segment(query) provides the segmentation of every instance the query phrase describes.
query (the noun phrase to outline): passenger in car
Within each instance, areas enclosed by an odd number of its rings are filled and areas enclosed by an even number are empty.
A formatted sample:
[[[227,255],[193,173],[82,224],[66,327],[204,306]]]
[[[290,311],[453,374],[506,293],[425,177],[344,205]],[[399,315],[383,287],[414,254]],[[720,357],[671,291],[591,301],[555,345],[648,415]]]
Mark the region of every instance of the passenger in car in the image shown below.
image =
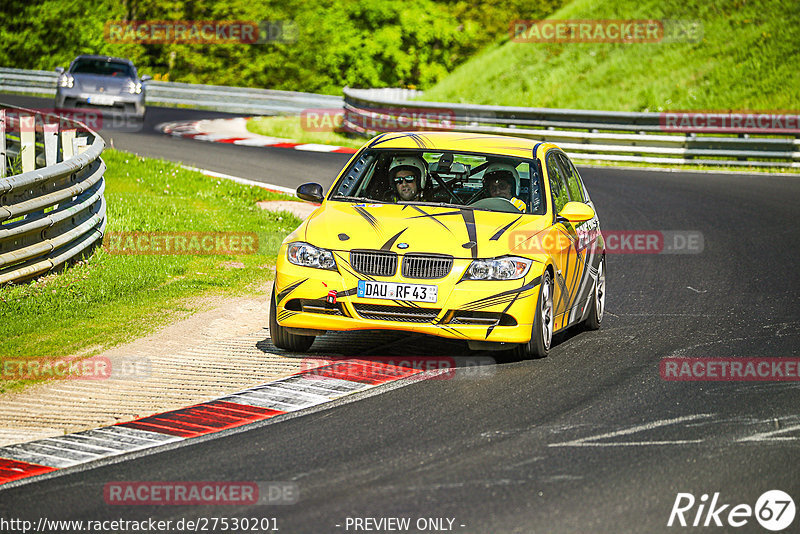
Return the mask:
[[[498,197],[508,200],[523,213],[526,209],[525,202],[515,197],[517,186],[517,180],[518,174],[512,165],[501,163],[492,163],[486,170],[484,174],[484,187],[490,197]]]

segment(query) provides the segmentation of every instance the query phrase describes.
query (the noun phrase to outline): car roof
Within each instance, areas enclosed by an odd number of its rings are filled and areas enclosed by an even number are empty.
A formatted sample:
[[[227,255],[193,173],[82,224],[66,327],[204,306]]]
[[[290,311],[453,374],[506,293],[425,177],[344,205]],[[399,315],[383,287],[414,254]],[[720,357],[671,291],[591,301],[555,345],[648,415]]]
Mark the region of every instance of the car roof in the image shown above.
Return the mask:
[[[443,131],[413,131],[411,132],[394,132],[382,134],[374,139],[367,145],[371,148],[386,149],[413,149],[429,151],[459,151],[518,157],[531,158],[535,147],[540,144],[540,140],[489,134]],[[544,148],[556,147],[551,143],[545,143]]]
[[[104,55],[79,55],[73,59],[71,63],[73,63],[79,59],[95,59],[126,63],[133,66],[133,62],[126,58],[122,58]]]

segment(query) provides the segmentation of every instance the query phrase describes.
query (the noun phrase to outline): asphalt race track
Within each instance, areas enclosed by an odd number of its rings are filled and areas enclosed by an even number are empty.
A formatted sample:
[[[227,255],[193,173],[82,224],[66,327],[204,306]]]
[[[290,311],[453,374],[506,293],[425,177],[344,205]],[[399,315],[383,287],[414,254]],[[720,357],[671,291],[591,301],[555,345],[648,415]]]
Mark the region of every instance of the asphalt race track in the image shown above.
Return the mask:
[[[696,254],[612,254],[608,256],[607,313],[599,332],[567,332],[544,360],[520,361],[501,359],[479,378],[460,371],[453,379],[418,382],[324,410],[121,462],[0,491],[0,513],[3,517],[95,520],[118,519],[225,517],[274,518],[281,533],[357,532],[348,518],[409,517],[413,528],[418,518],[451,518],[453,532],[666,532],[699,530],[666,525],[678,493],[691,493],[699,502],[685,516],[693,522],[703,493],[729,506],[719,517],[724,523],[731,508],[742,503],[752,507],[766,490],[780,489],[800,502],[800,382],[698,382],[664,381],[658,367],[664,357],[800,357],[800,288],[797,261],[800,239],[795,227],[800,193],[799,177],[685,173],[586,168],[581,170],[605,231],[674,230],[702,232],[704,247]],[[287,187],[314,180],[328,186],[348,156],[206,143],[167,137],[151,131],[156,122],[224,115],[218,113],[150,107],[142,133],[112,133],[115,147]],[[299,487],[298,504],[265,506],[108,506],[102,492],[108,481],[159,481],[288,481]],[[428,339],[404,337],[393,350],[413,357],[424,351]],[[709,527],[710,532],[766,532],[752,516],[743,528]],[[0,101],[44,108],[50,101],[2,95]],[[800,516],[786,532],[800,532]]]
[[[304,157],[296,155],[294,151],[281,148],[234,146],[218,143],[199,143],[193,140],[166,136],[155,129],[158,124],[166,122],[242,116],[221,112],[147,106],[147,115],[142,125],[122,123],[118,129],[99,131],[107,146],[151,157],[167,159],[200,168],[287,187],[294,187],[306,181],[317,181],[327,187],[332,183],[337,173],[349,159],[350,154],[307,153]],[[5,94],[0,94],[0,103],[35,109],[44,109],[51,112],[53,107],[53,99]]]

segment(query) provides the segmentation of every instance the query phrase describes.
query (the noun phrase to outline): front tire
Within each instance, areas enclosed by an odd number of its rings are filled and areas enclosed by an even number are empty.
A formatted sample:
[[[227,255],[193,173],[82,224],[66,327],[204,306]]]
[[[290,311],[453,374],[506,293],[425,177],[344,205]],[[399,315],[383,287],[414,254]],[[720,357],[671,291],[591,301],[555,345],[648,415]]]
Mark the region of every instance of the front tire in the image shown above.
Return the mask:
[[[273,288],[270,305],[269,320],[270,336],[273,344],[278,348],[293,352],[304,352],[308,350],[315,340],[315,336],[304,336],[289,333],[286,328],[278,324],[277,319],[277,304],[275,288]]]
[[[543,358],[547,356],[553,339],[554,316],[553,295],[553,283],[550,271],[546,270],[542,276],[539,295],[537,300],[536,311],[532,327],[531,340],[527,343],[521,345],[514,350],[515,356],[522,358]]]

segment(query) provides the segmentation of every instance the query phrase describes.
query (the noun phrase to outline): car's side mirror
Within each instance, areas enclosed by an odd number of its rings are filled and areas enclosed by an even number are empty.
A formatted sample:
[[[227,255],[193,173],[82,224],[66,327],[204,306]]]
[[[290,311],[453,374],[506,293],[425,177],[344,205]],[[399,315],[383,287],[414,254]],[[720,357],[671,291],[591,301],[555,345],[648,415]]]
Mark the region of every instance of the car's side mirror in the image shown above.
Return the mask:
[[[152,76],[148,75],[144,75],[140,77],[141,82],[145,82],[151,80],[152,80]]]
[[[323,190],[321,185],[317,183],[306,183],[299,186],[296,191],[299,198],[308,201],[321,203],[323,199]]]
[[[573,223],[584,222],[595,217],[595,212],[589,205],[579,202],[572,201],[566,203],[562,210],[558,213],[558,217],[565,219]]]
[[[64,73],[65,69],[62,67],[56,67],[55,70],[56,73],[60,75]]]

